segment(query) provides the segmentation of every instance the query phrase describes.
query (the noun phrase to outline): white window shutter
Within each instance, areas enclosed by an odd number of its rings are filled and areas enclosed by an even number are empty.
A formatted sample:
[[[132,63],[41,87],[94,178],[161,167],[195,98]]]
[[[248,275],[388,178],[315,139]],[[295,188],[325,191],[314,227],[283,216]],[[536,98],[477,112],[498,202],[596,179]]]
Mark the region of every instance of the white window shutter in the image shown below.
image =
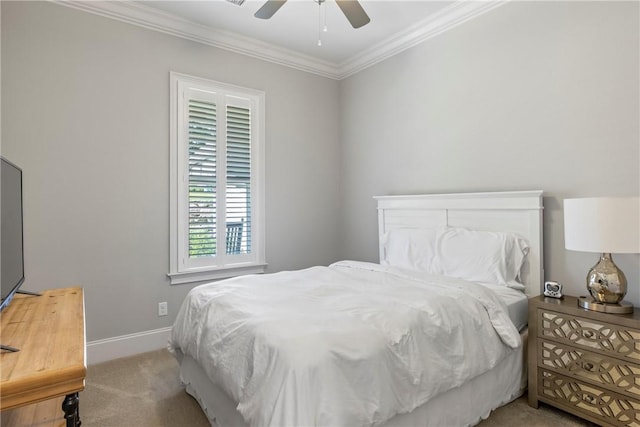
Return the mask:
[[[169,275],[173,284],[229,276],[249,272],[264,272],[264,185],[263,181],[264,107],[264,93],[173,73],[171,77],[172,100],[171,135],[171,267]]]
[[[216,104],[208,102],[188,99],[188,184],[189,188],[188,193],[189,203],[188,228],[189,232],[188,245],[189,257],[210,256],[215,256],[217,251],[216,236],[217,217],[216,213],[217,191],[216,183],[217,165],[216,155],[217,151],[216,118]]]

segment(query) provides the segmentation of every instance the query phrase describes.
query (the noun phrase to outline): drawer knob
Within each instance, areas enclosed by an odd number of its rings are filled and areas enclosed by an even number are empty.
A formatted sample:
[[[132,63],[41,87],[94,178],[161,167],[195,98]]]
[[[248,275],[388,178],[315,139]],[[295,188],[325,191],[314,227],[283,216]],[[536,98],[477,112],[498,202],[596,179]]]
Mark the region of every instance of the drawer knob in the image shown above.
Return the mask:
[[[587,402],[588,403],[593,403],[595,399],[595,397],[591,395],[585,394],[583,394],[583,401]]]
[[[592,339],[594,336],[595,335],[593,331],[588,330],[584,330],[586,331],[583,331],[583,337],[590,339]]]
[[[583,368],[587,371],[593,371],[594,366],[593,363],[588,362],[584,362],[583,364]]]

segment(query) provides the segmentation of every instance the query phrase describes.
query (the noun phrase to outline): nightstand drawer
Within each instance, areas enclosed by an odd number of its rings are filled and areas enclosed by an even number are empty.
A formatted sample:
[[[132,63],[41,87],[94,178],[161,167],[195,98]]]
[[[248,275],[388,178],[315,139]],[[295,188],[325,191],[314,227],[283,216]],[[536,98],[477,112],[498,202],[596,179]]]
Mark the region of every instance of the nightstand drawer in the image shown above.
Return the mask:
[[[557,343],[538,340],[538,365],[543,368],[552,369],[577,378],[600,384],[612,391],[628,395],[633,398],[640,395],[640,365],[624,361]]]
[[[606,352],[612,356],[640,363],[640,331],[602,322],[550,311],[538,311],[538,336],[551,339],[584,348]]]
[[[538,372],[538,390],[540,398],[553,404],[600,420],[604,423],[622,426],[640,426],[640,401],[605,390],[598,388],[576,379],[556,374],[539,367]]]

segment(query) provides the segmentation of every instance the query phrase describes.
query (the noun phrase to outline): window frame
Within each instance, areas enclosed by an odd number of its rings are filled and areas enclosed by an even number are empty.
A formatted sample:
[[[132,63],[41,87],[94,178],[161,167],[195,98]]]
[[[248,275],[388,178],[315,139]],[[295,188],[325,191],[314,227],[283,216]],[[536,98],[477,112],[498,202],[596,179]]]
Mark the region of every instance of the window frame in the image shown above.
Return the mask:
[[[263,91],[251,89],[170,71],[170,270],[168,274],[171,284],[189,283],[226,278],[244,274],[262,273],[266,270],[265,249],[265,222],[264,193],[265,95]],[[185,123],[185,104],[189,103],[185,95],[194,92],[201,92],[203,96],[218,101],[230,98],[240,99],[250,107],[251,125],[251,254],[228,255],[223,251],[218,253],[213,257],[204,257],[195,261],[189,261],[188,248],[188,210],[189,206],[188,155],[189,140],[188,131],[188,122]],[[223,177],[217,179],[223,183],[226,181],[225,159],[217,170]],[[227,144],[226,139],[221,137],[217,144]],[[218,115],[218,119],[226,120],[225,115]],[[226,224],[226,219],[220,223]]]

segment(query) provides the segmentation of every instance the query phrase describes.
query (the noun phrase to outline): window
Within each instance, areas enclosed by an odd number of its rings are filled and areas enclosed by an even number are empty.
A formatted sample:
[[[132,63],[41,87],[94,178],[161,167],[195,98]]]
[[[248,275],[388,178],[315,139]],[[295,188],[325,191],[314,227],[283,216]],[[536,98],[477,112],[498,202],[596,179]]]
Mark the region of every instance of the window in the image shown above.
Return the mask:
[[[175,73],[170,74],[170,149],[171,174],[170,197],[170,276],[172,284],[214,279],[249,273],[263,272],[265,267],[264,248],[263,153],[264,141],[264,92],[257,91]]]

